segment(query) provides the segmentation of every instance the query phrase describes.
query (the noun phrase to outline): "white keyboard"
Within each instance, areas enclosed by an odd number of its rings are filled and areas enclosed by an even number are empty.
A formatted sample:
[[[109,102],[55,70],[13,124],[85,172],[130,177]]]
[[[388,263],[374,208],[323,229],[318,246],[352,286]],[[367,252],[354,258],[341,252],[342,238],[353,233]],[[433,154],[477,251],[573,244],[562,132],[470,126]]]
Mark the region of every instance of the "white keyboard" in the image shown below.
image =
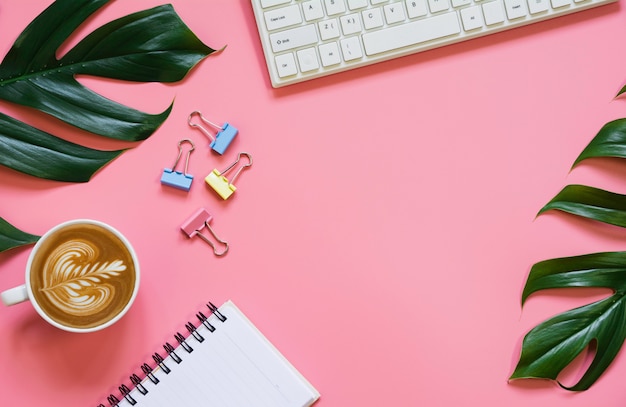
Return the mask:
[[[251,0],[273,88],[303,81],[462,41],[610,3],[617,0]]]

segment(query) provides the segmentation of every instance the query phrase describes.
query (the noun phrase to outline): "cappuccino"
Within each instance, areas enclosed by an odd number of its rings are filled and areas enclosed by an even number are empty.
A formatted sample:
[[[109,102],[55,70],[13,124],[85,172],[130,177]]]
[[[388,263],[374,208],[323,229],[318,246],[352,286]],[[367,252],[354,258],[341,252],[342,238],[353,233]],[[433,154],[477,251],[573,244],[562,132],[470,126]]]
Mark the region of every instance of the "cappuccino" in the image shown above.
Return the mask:
[[[133,299],[138,276],[133,255],[123,240],[110,230],[96,223],[70,223],[54,231],[45,237],[32,259],[30,271],[30,287],[33,299],[50,319],[64,326],[75,329],[88,329],[105,324],[126,310],[127,306]]]

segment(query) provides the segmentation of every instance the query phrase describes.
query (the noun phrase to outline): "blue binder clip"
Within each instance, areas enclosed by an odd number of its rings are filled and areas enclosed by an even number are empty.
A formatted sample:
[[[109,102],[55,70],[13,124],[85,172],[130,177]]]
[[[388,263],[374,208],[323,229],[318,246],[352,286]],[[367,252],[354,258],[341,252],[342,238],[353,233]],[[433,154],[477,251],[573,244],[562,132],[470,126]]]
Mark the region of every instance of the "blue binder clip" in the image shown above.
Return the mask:
[[[189,115],[188,120],[189,126],[198,128],[203,133],[211,140],[210,146],[212,150],[221,155],[223,154],[238,133],[238,129],[228,123],[226,123],[222,126],[215,124],[208,120],[198,111],[194,111]],[[197,115],[201,121],[217,129],[216,135],[214,136],[204,127],[201,124],[193,123],[192,119],[194,115]]]
[[[187,173],[191,153],[194,151],[195,147],[194,143],[188,139],[179,141],[178,146],[179,152],[172,168],[165,168],[162,175],[161,180],[162,184],[186,191],[189,191],[193,180],[193,176]],[[183,173],[175,170],[178,164],[183,153],[182,143],[188,142],[191,146],[191,147],[187,154]]]

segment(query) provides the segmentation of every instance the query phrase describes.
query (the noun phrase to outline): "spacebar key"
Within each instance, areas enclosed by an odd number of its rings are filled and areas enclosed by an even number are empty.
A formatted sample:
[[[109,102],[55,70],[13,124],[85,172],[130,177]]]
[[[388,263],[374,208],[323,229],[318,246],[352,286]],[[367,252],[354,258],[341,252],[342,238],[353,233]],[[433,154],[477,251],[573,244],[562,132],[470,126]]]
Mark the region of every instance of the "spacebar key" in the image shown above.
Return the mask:
[[[367,33],[362,36],[366,54],[370,56],[400,48],[411,46],[452,35],[460,33],[460,27],[457,13],[453,12],[431,17],[427,19],[419,20],[409,23]]]

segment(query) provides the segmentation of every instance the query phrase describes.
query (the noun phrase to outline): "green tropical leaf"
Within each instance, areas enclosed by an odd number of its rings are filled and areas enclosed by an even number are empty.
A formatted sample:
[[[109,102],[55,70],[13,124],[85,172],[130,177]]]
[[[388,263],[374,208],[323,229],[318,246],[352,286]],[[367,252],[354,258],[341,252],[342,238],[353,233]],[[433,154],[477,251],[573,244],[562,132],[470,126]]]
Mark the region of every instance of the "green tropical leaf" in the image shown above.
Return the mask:
[[[111,151],[101,151],[88,148],[59,139],[49,134],[31,127],[24,127],[21,122],[0,113],[0,164],[14,169],[18,171],[46,179],[76,182],[87,182],[96,171],[121,154],[125,150]]]
[[[607,252],[547,260],[536,264],[532,267],[522,294],[522,307],[531,294],[541,290],[571,287],[599,287],[611,289],[613,294],[601,300],[559,314],[539,324],[524,337],[520,358],[510,379],[531,378],[551,379],[558,382],[558,375],[579,355],[586,349],[593,351],[593,359],[577,383],[569,387],[559,383],[565,389],[579,391],[589,389],[610,365],[620,350],[626,338],[626,252]],[[550,210],[558,210],[593,220],[626,228],[626,196],[597,188],[581,185],[568,185],[540,210],[538,216]],[[626,117],[606,123],[576,159],[572,168],[588,158],[626,158]],[[616,96],[626,93],[625,85]]]
[[[148,114],[106,98],[76,81],[76,75],[86,75],[130,81],[155,82],[174,82],[182,79],[197,62],[215,51],[199,40],[180,19],[171,5],[164,5],[123,17],[102,26],[88,35],[58,60],[56,54],[59,48],[86,19],[111,0],[57,0],[38,16],[19,36],[0,65],[0,99],[39,110],[71,125],[95,134],[127,141],[140,141],[150,136],[169,115],[172,105],[159,114]],[[64,181],[86,181],[94,174],[90,169],[78,176],[73,171],[85,171],[76,167],[76,160],[81,157],[92,163],[99,162],[103,165],[121,152],[102,152],[72,147],[72,153],[67,154],[68,144],[58,137],[47,135],[38,140],[32,127],[24,123],[13,121],[10,133],[0,126],[0,138],[15,140],[3,148],[2,153],[5,157],[0,164],[31,175]],[[19,132],[31,135],[27,137],[16,137]]]
[[[590,219],[622,227],[626,227],[626,195],[619,194],[596,188],[582,185],[568,185],[560,192],[547,204],[539,211],[538,215],[550,210],[559,210]]]
[[[621,348],[626,336],[626,252],[608,252],[548,260],[538,263],[532,267],[522,295],[522,305],[532,293],[542,290],[571,287],[600,287],[612,289],[614,293],[609,297],[555,316],[532,329],[524,338],[520,359],[510,379],[535,378],[557,380],[560,372],[591,344],[595,344],[595,353],[592,361],[583,375],[575,385],[568,387],[558,383],[566,389],[578,391],[588,389],[602,374],[611,363]]]
[[[581,153],[574,162],[573,167],[574,167],[584,160],[590,158],[609,157],[622,158],[626,158],[626,118],[622,118],[606,123],[588,145]]]
[[[147,114],[104,97],[84,86],[76,80],[76,74],[139,82],[175,82],[181,80],[201,60],[215,51],[200,41],[179,18],[171,5],[164,5],[122,17],[100,27],[85,37],[58,60],[57,53],[59,49],[86,19],[111,0],[57,0],[45,10],[20,34],[0,65],[0,99],[38,110],[78,128],[98,135],[125,141],[141,141],[150,136],[168,116],[172,108],[172,103],[160,114]],[[35,128],[8,116],[0,113],[0,164],[23,173],[45,179],[70,182],[87,182],[95,173],[126,150],[103,151],[81,146]],[[19,230],[0,218],[0,251],[35,242],[38,237]]]
[[[29,234],[19,230],[10,224],[2,218],[0,218],[0,252],[6,251],[6,250],[25,245],[35,243],[39,238],[39,236]]]

